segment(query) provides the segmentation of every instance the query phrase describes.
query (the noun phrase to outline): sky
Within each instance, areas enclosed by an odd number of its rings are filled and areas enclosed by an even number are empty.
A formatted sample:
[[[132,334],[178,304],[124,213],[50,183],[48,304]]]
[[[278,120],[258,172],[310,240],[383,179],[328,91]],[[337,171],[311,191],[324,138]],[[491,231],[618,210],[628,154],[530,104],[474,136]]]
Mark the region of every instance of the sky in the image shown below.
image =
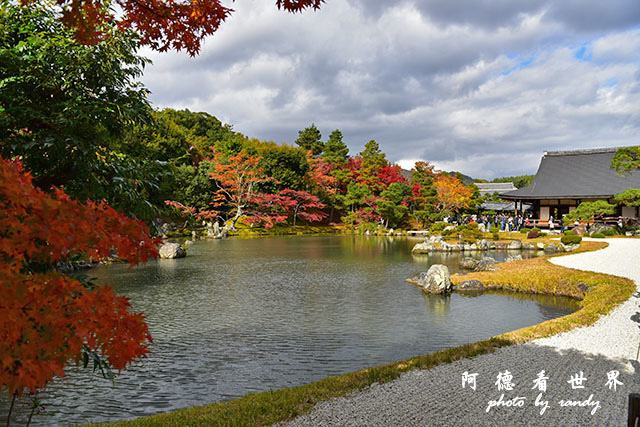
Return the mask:
[[[276,9],[274,0],[239,0],[225,4],[236,11],[214,36],[207,38],[199,55],[193,59],[185,52],[140,52],[153,60],[141,80],[152,92],[150,99],[155,108],[167,107],[208,112],[249,137],[293,145],[299,131],[314,123],[326,139],[333,129],[341,129],[352,156],[360,152],[368,140],[375,139],[390,160],[409,170],[417,160],[430,161],[439,169],[459,172],[480,179],[536,173],[543,151],[640,145],[640,0],[327,0],[321,10],[292,14]]]

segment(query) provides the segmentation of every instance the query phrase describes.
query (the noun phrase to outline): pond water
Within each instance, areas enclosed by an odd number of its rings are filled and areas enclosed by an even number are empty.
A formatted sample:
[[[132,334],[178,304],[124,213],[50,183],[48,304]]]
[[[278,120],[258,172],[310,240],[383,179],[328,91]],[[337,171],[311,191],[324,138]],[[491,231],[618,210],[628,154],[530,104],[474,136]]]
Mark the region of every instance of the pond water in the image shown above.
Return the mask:
[[[403,281],[418,274],[434,263],[446,263],[454,273],[458,268],[459,254],[412,256],[410,252],[417,239],[381,237],[323,236],[319,237],[286,237],[200,241],[191,246],[187,259],[161,260],[131,269],[124,265],[113,265],[90,270],[89,275],[113,286],[118,293],[130,297],[135,310],[145,312],[154,339],[151,355],[120,375],[114,384],[87,369],[70,369],[66,379],[52,385],[42,397],[47,406],[44,412],[34,417],[35,424],[69,424],[126,419],[235,398],[249,393],[300,385],[324,378],[476,341],[573,312],[578,308],[576,301],[566,298],[497,294],[434,296],[424,295],[419,288]],[[504,260],[506,253],[494,252],[488,255]],[[0,415],[6,417],[7,405],[3,398]],[[28,410],[19,405],[18,415],[23,418]]]

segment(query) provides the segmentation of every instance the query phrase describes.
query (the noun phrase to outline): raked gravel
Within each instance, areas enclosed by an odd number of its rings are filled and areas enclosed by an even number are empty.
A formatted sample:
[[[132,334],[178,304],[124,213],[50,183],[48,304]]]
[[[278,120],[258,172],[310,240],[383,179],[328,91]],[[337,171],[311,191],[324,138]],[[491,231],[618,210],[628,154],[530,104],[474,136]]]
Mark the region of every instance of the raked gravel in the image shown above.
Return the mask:
[[[414,370],[386,384],[375,384],[360,392],[319,403],[311,412],[283,425],[292,426],[444,426],[474,425],[521,426],[626,426],[628,393],[640,393],[640,379],[637,353],[640,335],[640,298],[634,296],[611,313],[590,326],[526,344],[499,349],[494,353],[457,361],[428,370]],[[554,263],[568,267],[628,277],[640,284],[640,239],[607,239],[609,247],[599,251],[554,258]],[[512,376],[513,390],[498,390],[496,383],[498,374],[506,371]],[[476,390],[461,385],[463,372],[478,373]],[[548,378],[546,392],[534,388],[534,381],[542,371]],[[584,388],[573,388],[569,380],[581,372],[586,379],[582,384]],[[491,406],[490,401],[499,401],[502,394],[504,402],[521,402],[522,406]],[[615,389],[609,375],[614,371],[619,372]]]

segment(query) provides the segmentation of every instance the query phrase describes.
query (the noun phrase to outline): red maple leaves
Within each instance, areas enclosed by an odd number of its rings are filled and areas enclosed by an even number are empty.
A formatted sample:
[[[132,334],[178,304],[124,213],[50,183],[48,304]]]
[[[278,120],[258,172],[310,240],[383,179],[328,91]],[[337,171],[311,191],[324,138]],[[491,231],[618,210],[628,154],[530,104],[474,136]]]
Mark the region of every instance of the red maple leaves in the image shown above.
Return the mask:
[[[157,256],[156,246],[158,242],[151,238],[144,223],[130,219],[101,202],[78,203],[59,189],[52,194],[45,193],[33,186],[31,176],[23,171],[20,163],[0,158],[0,290],[0,387],[5,387],[12,393],[20,394],[25,388],[34,391],[45,386],[55,375],[64,376],[63,368],[71,361],[79,362],[84,348],[99,354],[115,369],[124,369],[128,363],[148,353],[147,345],[152,341],[142,315],[129,312],[130,304],[126,298],[115,295],[110,287],[96,288],[60,272],[56,266],[80,256],[108,257],[113,249],[122,258],[127,259],[132,265]]]
[[[88,44],[95,43],[108,37],[108,31],[104,31],[106,23],[116,22],[121,30],[133,27],[140,35],[142,44],[148,45],[156,50],[165,51],[171,48],[178,50],[184,49],[192,56],[198,54],[203,39],[207,36],[214,34],[234,10],[222,5],[221,0],[190,0],[186,1],[168,0],[117,0],[113,3],[106,0],[56,0],[56,4],[63,10],[62,20],[65,24],[76,31],[76,36],[79,40]],[[319,9],[324,0],[276,0],[277,7],[293,13],[300,12],[308,8]],[[117,21],[112,11],[114,5],[122,10],[122,18]],[[32,4],[36,0],[20,0],[24,4]]]

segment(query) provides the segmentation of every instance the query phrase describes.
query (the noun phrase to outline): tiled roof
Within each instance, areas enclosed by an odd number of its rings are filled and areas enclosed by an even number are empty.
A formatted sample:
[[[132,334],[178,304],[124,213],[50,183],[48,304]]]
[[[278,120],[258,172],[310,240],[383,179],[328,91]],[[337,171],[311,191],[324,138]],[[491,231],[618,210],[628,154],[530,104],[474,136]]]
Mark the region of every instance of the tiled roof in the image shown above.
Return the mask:
[[[618,148],[611,148],[563,151],[553,151],[545,152],[535,177],[531,185],[514,191],[500,193],[500,197],[510,200],[525,199],[560,198],[608,198],[629,188],[640,188],[640,170],[628,173],[624,176],[617,174],[615,170],[611,168],[611,162]]]

